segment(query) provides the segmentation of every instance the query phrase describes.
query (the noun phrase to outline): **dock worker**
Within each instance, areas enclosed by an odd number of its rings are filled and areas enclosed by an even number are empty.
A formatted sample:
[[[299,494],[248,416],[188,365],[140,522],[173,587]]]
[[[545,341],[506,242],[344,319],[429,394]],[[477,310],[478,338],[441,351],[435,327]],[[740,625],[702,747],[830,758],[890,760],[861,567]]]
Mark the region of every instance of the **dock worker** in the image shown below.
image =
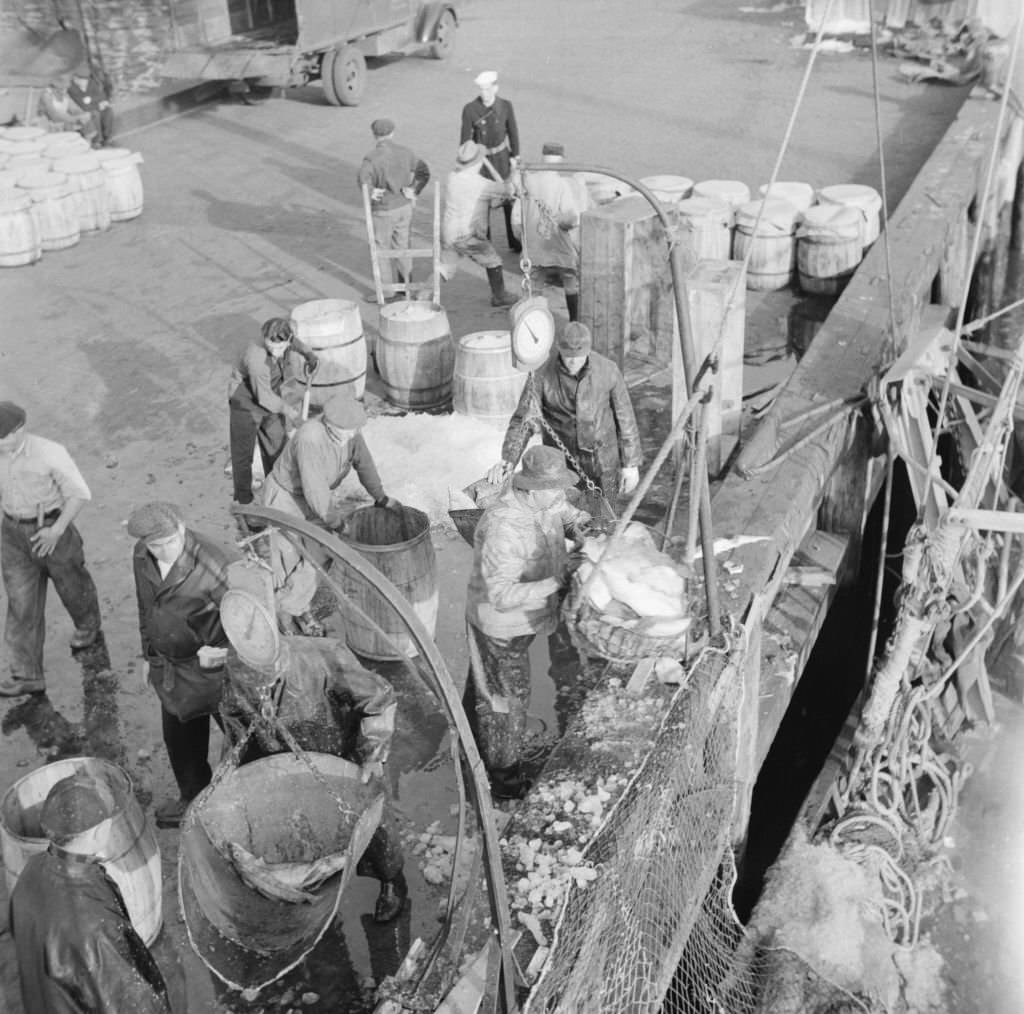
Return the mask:
[[[569,322],[556,340],[556,352],[534,375],[534,382],[526,386],[508,426],[502,448],[502,460],[488,472],[488,480],[499,485],[511,473],[531,436],[540,430],[543,443],[554,447],[556,437],[579,464],[585,476],[595,483],[609,502],[633,492],[638,484],[642,452],[637,424],[629,393],[620,370],[612,361],[593,351],[590,329],[581,322]]]
[[[317,369],[318,359],[314,352],[297,339],[292,321],[276,316],[265,321],[261,328],[261,342],[247,345],[229,380],[229,430],[234,501],[243,505],[253,502],[252,466],[255,449],[258,443],[265,474],[269,473],[284,447],[288,431],[299,425],[301,397],[298,384]]]
[[[92,495],[71,455],[61,444],[26,431],[26,410],[11,401],[0,402],[0,506],[4,515],[0,524],[0,564],[7,601],[5,636],[10,675],[0,681],[0,696],[11,697],[45,692],[44,649],[46,622],[45,610],[48,584],[52,582],[75,627],[70,640],[72,651],[87,648],[98,640],[102,628],[96,587],[85,563],[82,539],[74,522]]]
[[[88,126],[82,131],[94,148],[102,148],[109,144],[113,136],[113,127],[114,117],[112,103],[113,88],[109,77],[98,67],[93,67],[88,62],[84,62],[74,69],[67,92],[70,99],[89,119]]]
[[[486,157],[502,180],[509,180],[514,160],[518,158],[520,152],[519,135],[513,106],[508,100],[498,96],[498,74],[493,71],[484,71],[474,79],[479,92],[478,97],[465,105],[461,115],[460,145],[470,140],[482,145]],[[511,251],[520,252],[521,246],[513,231],[511,219],[511,195],[502,204],[508,244]],[[489,211],[485,236],[490,239]]]
[[[380,783],[381,788],[394,730],[397,705],[394,689],[384,678],[362,667],[343,641],[332,638],[282,637],[277,658],[265,668],[248,664],[232,649],[226,663],[227,678],[220,711],[228,740],[233,746],[249,737],[240,758],[241,764],[292,749],[279,730],[285,728],[299,749],[335,755],[361,766],[363,783]],[[381,883],[373,918],[378,924],[392,921],[401,911],[409,891],[403,871],[404,858],[388,808],[357,866],[358,875],[374,877]],[[264,711],[263,700],[272,702],[272,718]]]
[[[343,523],[343,507],[338,491],[343,480],[354,470],[365,490],[379,507],[395,507],[399,504],[385,493],[374,459],[361,432],[366,422],[365,408],[346,384],[326,402],[320,415],[303,423],[294,433],[264,484],[262,500],[264,505],[319,524],[328,529],[339,529]]]
[[[71,75],[63,75],[52,80],[41,95],[39,106],[46,119],[40,121],[40,125],[51,131],[77,132],[91,144],[98,134],[98,126],[92,113],[85,110],[70,98],[69,91],[72,80]]]
[[[580,225],[582,215],[592,204],[584,182],[576,175],[542,171],[521,176],[519,194],[512,208],[512,224],[521,236],[536,278],[541,275],[556,276],[563,289],[570,322],[578,319],[579,297]],[[559,142],[548,142],[543,145],[541,158],[543,163],[555,165],[564,161],[565,147]]]
[[[562,451],[541,445],[529,448],[523,456],[523,468],[512,477],[510,487],[487,505],[475,532],[473,561],[468,585],[466,612],[471,663],[463,703],[496,797],[519,798],[528,788],[522,766],[527,713],[531,692],[529,647],[537,635],[555,633],[562,590],[569,577],[566,535],[579,539],[591,515],[570,505],[565,494],[579,479],[567,466]]]
[[[411,246],[411,226],[415,199],[423,191],[430,179],[429,167],[408,148],[394,142],[395,124],[391,119],[383,118],[372,121],[371,130],[376,142],[374,148],[365,156],[357,173],[357,184],[370,188],[371,214],[375,242],[382,250],[408,250]],[[389,258],[386,273],[390,281],[406,285],[406,292],[411,295],[412,258],[404,258],[399,261]],[[391,299],[400,298],[397,293]]]
[[[154,810],[157,827],[178,828],[191,801],[209,784],[212,774],[208,759],[211,715],[219,722],[218,710],[223,680],[223,660],[228,642],[220,621],[219,605],[227,586],[227,567],[235,556],[205,536],[186,527],[177,506],[159,501],[145,504],[132,512],[126,524],[128,533],[137,539],[133,552],[133,570],[136,589],[144,675],[160,700],[163,738],[179,795],[163,802]]]
[[[518,298],[505,290],[502,262],[487,235],[487,221],[491,200],[511,198],[511,185],[497,179],[488,179],[475,171],[485,160],[483,146],[469,140],[459,147],[454,168],[447,176],[445,186],[445,205],[442,218],[442,241],[446,258],[450,253],[453,263],[457,263],[458,257],[466,257],[485,268],[491,291],[491,305],[495,307],[512,306]]]
[[[74,839],[96,823],[95,814],[108,814],[99,793],[84,786],[75,786],[74,806],[68,806],[68,795],[59,781],[43,804],[39,822],[50,844],[46,850],[31,856],[21,871],[10,898],[10,927],[18,963],[23,1011],[30,1014],[171,1014],[168,989],[157,963],[131,923],[121,890],[95,857],[66,850],[64,846],[74,847]]]

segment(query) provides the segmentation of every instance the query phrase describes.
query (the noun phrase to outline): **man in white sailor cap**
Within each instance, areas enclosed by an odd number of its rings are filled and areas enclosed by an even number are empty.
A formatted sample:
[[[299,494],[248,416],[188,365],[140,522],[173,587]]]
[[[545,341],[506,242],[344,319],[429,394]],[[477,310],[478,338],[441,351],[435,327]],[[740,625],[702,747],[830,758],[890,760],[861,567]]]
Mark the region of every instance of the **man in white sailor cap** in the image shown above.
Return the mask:
[[[518,130],[512,104],[507,100],[498,96],[497,72],[485,70],[474,79],[480,96],[462,107],[460,145],[472,140],[483,147],[486,160],[503,180],[508,180],[512,167],[512,160],[518,158],[520,150]],[[511,200],[502,204],[506,226],[506,232],[509,248],[517,253],[521,250],[521,246],[513,231],[511,221]],[[488,175],[486,166],[481,168],[481,175]]]

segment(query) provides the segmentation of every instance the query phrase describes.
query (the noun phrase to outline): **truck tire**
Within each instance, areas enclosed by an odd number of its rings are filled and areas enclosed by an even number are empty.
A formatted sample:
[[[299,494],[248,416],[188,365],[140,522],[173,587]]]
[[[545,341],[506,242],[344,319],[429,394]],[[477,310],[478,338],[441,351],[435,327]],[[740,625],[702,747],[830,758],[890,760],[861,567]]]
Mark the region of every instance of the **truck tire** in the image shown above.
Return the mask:
[[[435,29],[434,38],[429,49],[429,54],[431,58],[439,60],[447,59],[454,51],[457,23],[453,12],[449,9],[445,9],[440,16]]]
[[[325,55],[323,60],[321,74],[325,94],[329,102],[334,105],[354,106],[359,104],[365,89],[366,77],[366,67],[365,58],[357,46],[343,45]]]

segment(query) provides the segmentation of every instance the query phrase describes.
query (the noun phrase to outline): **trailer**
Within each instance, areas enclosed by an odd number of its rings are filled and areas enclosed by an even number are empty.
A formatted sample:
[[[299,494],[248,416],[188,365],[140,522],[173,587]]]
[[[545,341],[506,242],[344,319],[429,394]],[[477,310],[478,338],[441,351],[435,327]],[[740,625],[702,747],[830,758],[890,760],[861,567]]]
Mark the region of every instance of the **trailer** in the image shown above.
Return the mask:
[[[185,44],[167,57],[160,71],[165,78],[230,81],[248,102],[276,88],[297,86],[321,79],[328,102],[335,105],[357,106],[366,87],[366,57],[421,52],[435,59],[445,59],[453,52],[461,0],[198,0],[194,25],[176,25],[178,38],[196,38],[196,44]]]

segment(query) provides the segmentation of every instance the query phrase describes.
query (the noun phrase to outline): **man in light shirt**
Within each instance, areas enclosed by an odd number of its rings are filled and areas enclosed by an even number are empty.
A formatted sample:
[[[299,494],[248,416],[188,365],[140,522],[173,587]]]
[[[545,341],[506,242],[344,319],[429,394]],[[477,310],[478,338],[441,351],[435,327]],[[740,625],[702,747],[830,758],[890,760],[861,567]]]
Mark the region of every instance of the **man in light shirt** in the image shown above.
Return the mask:
[[[67,450],[60,444],[25,431],[26,411],[11,401],[0,402],[0,504],[3,514],[0,535],[0,561],[7,600],[5,635],[11,676],[0,681],[0,696],[13,697],[46,692],[43,657],[45,633],[45,609],[48,584],[51,580],[76,627],[70,641],[73,650],[91,646],[100,635],[101,617],[95,584],[85,564],[82,540],[74,521],[92,494]]]

